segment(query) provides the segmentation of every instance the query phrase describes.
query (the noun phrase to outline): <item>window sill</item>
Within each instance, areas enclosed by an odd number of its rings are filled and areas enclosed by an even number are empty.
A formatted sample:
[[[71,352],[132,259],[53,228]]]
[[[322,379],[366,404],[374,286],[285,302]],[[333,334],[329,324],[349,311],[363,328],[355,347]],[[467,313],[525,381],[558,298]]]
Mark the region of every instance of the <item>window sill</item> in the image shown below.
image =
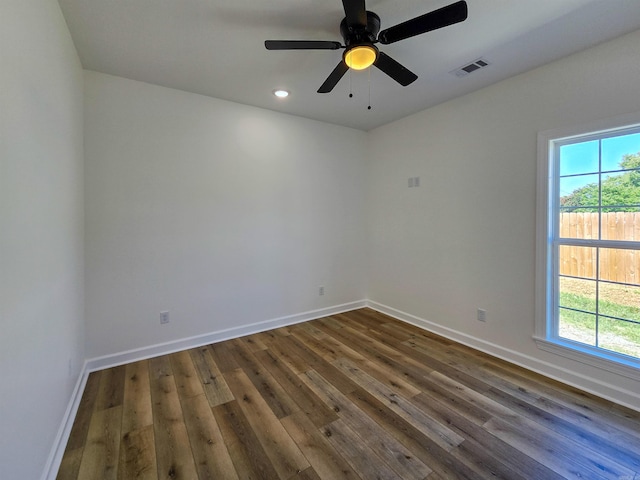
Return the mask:
[[[566,340],[560,339],[549,339],[533,336],[539,349],[585,364],[636,380],[640,377],[640,362],[624,355],[618,355],[612,352],[607,352],[594,348]]]

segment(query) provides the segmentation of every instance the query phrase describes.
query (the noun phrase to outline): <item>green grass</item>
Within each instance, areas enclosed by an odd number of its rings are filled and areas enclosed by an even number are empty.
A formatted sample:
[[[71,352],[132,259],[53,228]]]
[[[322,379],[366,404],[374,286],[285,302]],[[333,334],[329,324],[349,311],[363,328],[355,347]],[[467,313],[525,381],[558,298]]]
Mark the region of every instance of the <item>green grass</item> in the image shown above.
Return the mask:
[[[608,318],[601,316],[598,321],[599,347],[640,358],[640,325]],[[595,344],[595,325],[596,319],[595,315],[589,315],[571,310],[561,309],[560,331],[562,336],[591,345]],[[634,320],[640,320],[640,307],[623,305],[601,300],[599,304],[599,312],[605,315]],[[594,312],[595,300],[567,292],[560,294],[560,305],[564,307],[582,310],[589,312]]]

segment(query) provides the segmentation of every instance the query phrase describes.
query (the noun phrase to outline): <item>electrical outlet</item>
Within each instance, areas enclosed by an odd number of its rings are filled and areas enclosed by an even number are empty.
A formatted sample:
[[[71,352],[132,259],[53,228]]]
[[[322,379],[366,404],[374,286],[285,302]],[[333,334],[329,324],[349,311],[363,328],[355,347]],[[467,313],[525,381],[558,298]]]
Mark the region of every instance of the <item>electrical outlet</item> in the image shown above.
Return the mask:
[[[165,324],[169,323],[169,311],[161,311],[160,314],[160,324]]]
[[[323,296],[325,294],[325,290],[324,286],[320,286],[319,289],[319,296]]]
[[[477,308],[477,320],[481,322],[486,322],[486,310]]]

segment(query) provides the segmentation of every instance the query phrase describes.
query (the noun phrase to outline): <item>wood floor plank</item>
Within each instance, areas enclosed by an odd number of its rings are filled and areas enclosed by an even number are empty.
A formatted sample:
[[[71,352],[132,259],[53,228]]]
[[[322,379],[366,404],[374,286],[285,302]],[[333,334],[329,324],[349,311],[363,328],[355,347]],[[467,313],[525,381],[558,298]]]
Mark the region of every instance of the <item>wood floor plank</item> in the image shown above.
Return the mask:
[[[426,349],[417,349],[406,342],[400,342],[391,338],[385,333],[370,330],[369,334],[379,342],[399,351],[418,362],[421,363],[431,370],[438,371],[472,388],[477,391],[481,391],[484,388],[488,388],[483,379],[479,379],[476,375],[465,372],[453,366],[455,361],[441,361],[434,357],[434,354]]]
[[[184,413],[184,417],[197,470],[199,480],[212,480],[221,479],[238,480],[237,474],[221,433],[206,396],[202,394],[194,397],[186,398],[181,401]]]
[[[253,334],[242,338],[242,339],[246,344],[252,352],[257,352],[268,348],[267,343],[263,342],[261,336],[257,334]]]
[[[427,476],[432,470],[412,455],[409,450],[388,433],[356,406],[343,394],[313,370],[309,370],[301,377],[308,379],[308,384],[322,399],[328,405],[335,410],[346,426],[357,432],[363,444],[367,445],[375,454],[403,479],[414,480],[420,480]]]
[[[291,480],[321,480],[319,476],[315,470],[311,467],[310,467],[300,472],[291,477]]]
[[[407,363],[415,367],[419,368],[422,375],[430,370],[428,366],[423,362],[419,362],[410,356],[376,339],[369,333],[365,333],[356,329],[345,319],[340,322],[343,328],[337,329],[331,327],[331,335],[350,345],[357,346],[358,351],[367,358],[375,362],[386,364],[388,359],[402,364]],[[330,325],[325,323],[323,318],[319,322],[326,326]]]
[[[357,363],[365,360],[362,354],[332,336],[330,330],[328,333],[322,329],[322,324],[316,321],[310,323],[314,324],[314,334],[305,331],[304,333],[309,335],[322,344],[322,348],[324,349],[324,353],[316,350],[326,361],[331,362],[340,357],[345,357]],[[294,331],[293,336],[297,335]]]
[[[125,372],[126,368],[124,365],[108,369],[103,371],[101,376],[99,389],[96,401],[96,410],[103,410],[122,405],[124,394],[124,390]]]
[[[80,447],[75,449],[66,449],[55,480],[75,480],[77,479],[84,448]]]
[[[533,404],[529,404],[518,399],[510,396],[499,390],[490,390],[486,394],[495,401],[500,403],[519,415],[545,427],[554,432],[566,437],[585,448],[593,450],[605,455],[621,465],[631,470],[640,471],[640,441],[613,443],[607,439],[592,433],[559,417],[552,415]]]
[[[271,347],[277,338],[282,337],[273,330],[267,330],[269,331],[260,332],[251,336],[258,339],[260,343],[267,346],[267,349]]]
[[[616,479],[635,476],[635,472],[621,466],[614,461],[594,451],[587,451],[572,444],[570,440],[554,434],[533,422],[522,418],[513,419],[509,422],[495,417],[483,425],[486,430],[522,451],[532,458],[536,459],[567,478]]]
[[[363,389],[359,389],[349,394],[349,398],[362,410],[386,429],[392,435],[409,448],[414,455],[436,472],[439,478],[451,480],[474,480],[478,479],[478,474],[464,462],[460,461],[456,456],[452,455],[450,448],[443,448],[428,435],[419,430],[413,423],[396,414],[385,404]],[[432,472],[428,478],[432,478]]]
[[[309,364],[302,358],[294,353],[291,348],[288,347],[286,339],[277,335],[274,340],[269,343],[269,351],[290,369],[296,373],[301,373],[310,368]]]
[[[346,316],[352,324],[359,326],[363,331],[367,331],[371,329],[374,329],[385,323],[389,323],[390,317],[379,317],[376,311],[368,308],[364,308],[354,311],[348,312],[345,314],[340,314],[337,316]]]
[[[278,418],[282,418],[291,414],[298,409],[297,405],[286,393],[279,383],[273,379],[272,375],[264,368],[256,358],[250,349],[242,339],[237,339],[232,341],[234,347],[231,352],[236,362],[243,370],[273,412]]]
[[[425,414],[408,400],[371,377],[349,362],[345,360],[337,361],[337,366],[358,384],[362,388],[370,392],[374,396],[380,400],[388,404],[389,408],[406,420],[412,422],[422,431],[433,438],[442,447],[449,450],[454,448],[465,439],[447,427],[439,423]]]
[[[290,369],[288,365],[282,362],[280,358],[269,349],[261,352],[256,352],[256,357],[288,394],[297,404],[299,409],[303,411],[306,416],[316,427],[320,427],[332,422],[338,418],[336,413],[325,404],[309,389],[295,372]]]
[[[238,476],[241,480],[250,479],[271,480],[280,478],[259,440],[256,433],[248,422],[238,402],[234,400],[217,406],[212,409],[215,419],[219,426],[229,453]]]
[[[120,434],[122,411],[122,406],[98,410],[93,413],[78,475],[78,480],[91,480],[99,478],[106,480],[117,480],[120,446]]]
[[[596,415],[585,415],[578,411],[572,409],[556,401],[552,398],[543,397],[536,400],[533,404],[538,408],[577,427],[589,432],[597,437],[601,437],[614,444],[626,446],[634,452],[640,452],[640,440],[634,435],[629,434],[625,429],[620,429],[609,423],[604,419]]]
[[[244,371],[237,369],[224,375],[226,380],[247,420],[256,434],[259,441],[281,479],[287,479],[296,473],[309,467],[310,465],[298,447],[288,434],[265,400],[260,394]]]
[[[325,332],[324,342],[329,345],[336,354],[331,356],[331,361],[335,361],[339,358],[344,357],[360,367],[364,371],[381,382],[399,391],[403,396],[408,397],[419,394],[421,390],[408,382],[391,367],[383,362],[373,361],[366,357],[359,351],[354,350],[360,346],[343,340],[337,332],[333,330],[328,329],[323,331]],[[314,320],[313,324],[319,326],[322,330],[323,324]]]
[[[219,369],[223,374],[236,369],[240,367],[238,365],[231,354],[233,346],[227,342],[223,342],[209,345],[211,355]]]
[[[331,378],[334,385],[342,392],[346,394],[355,390],[357,386],[351,379],[340,370],[330,363],[325,360],[297,338],[292,335],[287,339],[286,345],[293,351],[305,359],[309,366],[305,371],[309,369],[313,369],[326,378]]]
[[[124,434],[120,446],[118,480],[128,480],[132,479],[141,480],[156,480],[158,477],[153,425],[149,425],[139,429],[130,431]]]
[[[360,480],[360,478],[344,459],[320,432],[316,425],[311,422],[308,416],[301,412],[297,412],[281,420],[281,421],[286,430],[299,447],[309,462],[320,478],[329,479]]]
[[[486,416],[496,416],[505,419],[512,417],[517,418],[518,415],[509,408],[496,401],[482,393],[478,392],[447,376],[433,370],[427,377],[435,387],[428,392],[433,395],[434,391],[438,393],[445,391],[461,400],[473,406],[481,412],[485,412],[485,416],[481,414],[477,417],[479,422],[486,421]]]
[[[503,478],[511,480],[527,478],[532,478],[550,480],[559,480],[563,477],[510,445],[487,431],[476,420],[465,415],[465,411],[459,412],[454,403],[441,401],[425,392],[412,399],[414,403],[435,419],[450,426],[457,433],[466,439],[450,454],[455,458],[477,472],[478,477],[489,475],[489,478]]]
[[[541,400],[545,398],[553,398],[555,402],[581,415],[585,421],[600,425],[602,429],[610,431],[614,436],[617,430],[628,437],[635,437],[636,441],[640,441],[640,422],[635,420],[631,417],[622,417],[616,412],[622,410],[621,406],[614,409],[614,404],[607,400],[600,399],[573,387],[564,385],[554,380],[546,379],[540,375],[533,372],[528,372],[522,368],[505,362],[498,363],[491,359],[485,366],[493,375],[514,386],[519,391],[527,391]],[[501,388],[510,393],[506,388]]]
[[[419,391],[425,389],[432,390],[437,387],[425,376],[433,370],[416,361],[404,353],[401,353],[363,334],[352,329],[350,326],[345,325],[338,330],[332,330],[331,334],[338,337],[344,342],[357,347],[358,349],[367,359],[381,367],[386,373],[402,378],[407,383],[416,387]],[[490,388],[488,386],[483,386],[482,390]],[[325,322],[322,318],[319,322]],[[475,414],[479,413],[476,408]],[[473,407],[467,405],[468,409]]]
[[[291,329],[291,335],[303,344],[321,358],[329,363],[334,360],[340,355],[327,343],[322,335],[312,335],[308,329],[302,328],[302,326],[296,325],[296,327]]]
[[[542,414],[542,412],[531,404],[523,403],[520,399],[497,394],[493,396],[487,396],[487,392],[480,394],[437,372],[430,372],[429,377],[448,387],[458,395],[480,406],[484,409],[502,420],[520,425],[524,419],[534,419],[535,421],[528,425],[530,429],[532,425],[546,427],[552,432],[561,429],[563,434],[569,439],[585,447],[597,450],[607,450],[607,443],[601,438],[597,441],[589,441],[587,434],[583,432],[571,431],[562,428],[562,423],[560,419],[553,419]],[[634,454],[627,456],[615,449],[608,451],[616,465],[610,465],[614,469],[621,465],[632,469],[636,467],[633,461]],[[614,458],[620,455],[625,458],[623,462]],[[535,410],[539,415],[533,415]]]
[[[530,480],[591,479],[640,480],[640,412],[589,394],[370,309],[364,308],[92,373],[88,378],[57,477],[61,480],[128,479],[158,480],[249,479],[280,480],[388,479],[425,480]]]
[[[169,355],[164,355],[149,359],[149,376],[151,381],[167,376],[172,376],[173,374]]]
[[[170,360],[177,390],[181,398],[190,398],[200,395],[204,393],[203,385],[198,375],[191,357],[188,351],[182,351],[169,355]]]
[[[101,377],[102,372],[93,372],[88,376],[85,388],[78,408],[78,412],[74,421],[66,448],[70,451],[84,447],[86,440],[92,415],[95,409],[95,405],[98,395]]]
[[[197,474],[182,411],[179,397],[173,375],[158,378],[151,381],[151,390],[153,406],[154,430],[158,472],[160,478],[169,478],[173,480],[187,480],[197,478]]]
[[[190,350],[190,354],[195,366],[210,406],[212,407],[234,400],[233,394],[228,387],[221,371],[212,356],[209,348],[205,347]]]
[[[362,439],[356,432],[351,429],[340,419],[339,419],[321,429],[322,433],[334,447],[352,467],[355,471],[359,472],[360,477],[367,480],[371,479],[380,480],[398,480],[400,476],[392,470],[372,451],[368,447],[363,445]]]
[[[128,433],[153,424],[152,405],[151,401],[149,371],[149,362],[144,360],[126,365],[123,404],[122,433],[124,435]]]

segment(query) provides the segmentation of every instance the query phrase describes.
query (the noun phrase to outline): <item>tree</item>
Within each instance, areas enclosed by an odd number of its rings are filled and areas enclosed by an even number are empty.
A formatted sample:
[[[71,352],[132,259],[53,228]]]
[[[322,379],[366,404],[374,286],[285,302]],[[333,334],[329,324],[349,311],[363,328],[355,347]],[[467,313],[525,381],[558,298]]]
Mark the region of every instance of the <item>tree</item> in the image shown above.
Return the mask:
[[[640,211],[640,153],[624,155],[619,163],[620,169],[628,171],[608,177],[601,182],[602,206],[620,206],[624,208],[602,208],[602,212],[621,211]],[[561,207],[593,207],[591,208],[564,208],[563,211],[597,212],[599,203],[599,183],[591,183],[575,190],[570,194],[561,198],[560,203]]]

